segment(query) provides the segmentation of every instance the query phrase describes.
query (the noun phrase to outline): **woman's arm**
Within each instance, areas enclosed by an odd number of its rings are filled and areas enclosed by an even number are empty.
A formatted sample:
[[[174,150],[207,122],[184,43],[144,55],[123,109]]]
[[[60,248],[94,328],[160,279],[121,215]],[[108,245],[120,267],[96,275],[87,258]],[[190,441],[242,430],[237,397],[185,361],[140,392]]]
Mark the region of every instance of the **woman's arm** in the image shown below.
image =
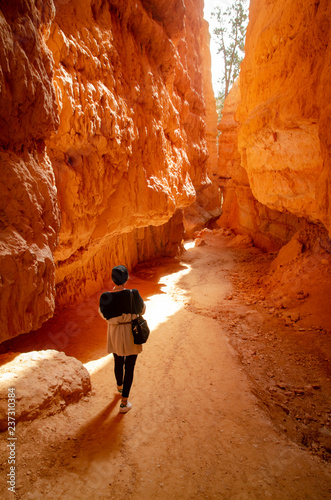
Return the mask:
[[[134,289],[131,291],[133,291],[134,307],[137,314],[142,314],[145,312],[146,308],[146,306],[141,296],[140,295],[138,290]]]
[[[102,317],[106,320],[107,320],[111,317],[110,308],[111,300],[112,302],[111,292],[106,292],[101,295],[99,303],[99,312]]]

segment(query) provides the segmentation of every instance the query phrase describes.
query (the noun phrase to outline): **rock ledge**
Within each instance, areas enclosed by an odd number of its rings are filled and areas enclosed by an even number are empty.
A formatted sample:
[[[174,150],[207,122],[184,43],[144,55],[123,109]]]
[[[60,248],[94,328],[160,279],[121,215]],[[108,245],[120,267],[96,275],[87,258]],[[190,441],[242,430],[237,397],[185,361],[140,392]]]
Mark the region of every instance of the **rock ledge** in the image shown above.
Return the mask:
[[[0,356],[0,377],[1,381],[0,390],[0,431],[5,431],[8,426],[8,390],[15,388],[15,423],[25,420],[32,420],[42,415],[50,415],[60,411],[69,404],[77,401],[91,390],[91,383],[89,373],[80,361],[55,350],[47,350],[22,353],[5,354]]]

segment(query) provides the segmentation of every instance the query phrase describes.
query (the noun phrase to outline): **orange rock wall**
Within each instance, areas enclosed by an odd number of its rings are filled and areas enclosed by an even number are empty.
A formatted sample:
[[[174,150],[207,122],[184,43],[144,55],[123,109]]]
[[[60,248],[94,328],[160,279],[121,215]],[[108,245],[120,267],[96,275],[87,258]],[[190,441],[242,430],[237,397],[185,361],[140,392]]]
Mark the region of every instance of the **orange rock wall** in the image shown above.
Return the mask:
[[[217,174],[218,152],[217,142],[218,130],[218,117],[216,107],[216,101],[212,84],[211,61],[209,24],[204,20],[203,27],[203,43],[202,47],[203,77],[203,87],[206,106],[206,137],[209,155],[207,161],[207,166],[208,176],[213,182],[215,179]]]
[[[161,226],[169,221],[178,208],[187,206],[195,200],[195,189],[207,184],[206,163],[208,152],[205,137],[205,104],[203,94],[202,57],[200,48],[202,37],[202,1],[186,0],[186,10],[181,0],[169,2],[141,1],[82,2],[73,0],[68,4],[58,6],[47,44],[53,54],[56,68],[54,78],[60,115],[60,126],[57,132],[47,143],[59,188],[59,203],[62,215],[60,241],[54,256],[58,264],[57,279],[62,291],[64,282],[81,283],[84,288],[96,273],[95,289],[102,278],[102,260],[110,264],[109,253],[113,255],[112,265],[120,260],[130,267],[138,261],[151,256],[153,252],[143,253],[136,248],[132,238],[138,228]],[[60,293],[57,299],[65,301],[71,294]],[[163,249],[152,240],[151,245],[159,253]],[[86,271],[98,260],[93,272]],[[163,228],[158,239],[163,242]],[[177,247],[183,235],[178,234]],[[144,233],[147,239],[150,231]]]
[[[188,207],[183,210],[184,220],[185,238],[193,238],[194,232],[203,228],[212,219],[216,219],[221,213],[221,204],[220,191],[217,182],[218,158],[217,139],[218,133],[217,126],[218,118],[216,108],[216,102],[212,85],[211,64],[210,43],[209,24],[204,20],[202,35],[202,48],[203,92],[206,106],[205,113],[205,123],[206,129],[205,134],[209,155],[206,163],[208,176],[210,182],[197,189],[196,196],[196,200]]]
[[[241,99],[240,85],[237,79],[225,101],[219,128],[221,132],[219,139],[218,182],[223,194],[222,214],[217,223],[222,227],[228,228],[239,234],[249,234],[255,245],[266,251],[276,251],[289,241],[296,231],[304,227],[305,221],[290,213],[274,210],[259,202],[253,195],[247,173],[242,164],[241,157],[238,147],[238,134],[240,127],[235,118]]]
[[[205,171],[203,167],[207,157],[207,150],[204,133],[201,63],[198,37],[193,37],[191,30],[195,29],[198,35],[202,18],[194,16],[194,26],[190,26],[180,1],[173,2],[172,8],[178,17],[174,23],[167,9],[165,27],[159,20],[162,11],[157,2],[112,2],[107,6],[102,2],[83,2],[77,0],[59,7],[52,27],[48,44],[54,55],[56,69],[54,78],[60,110],[60,126],[57,133],[48,143],[58,185],[64,186],[59,192],[59,202],[62,214],[60,242],[56,252],[56,260],[66,262],[79,248],[88,246],[90,251],[98,250],[112,237],[129,232],[135,228],[162,224],[168,221],[178,207],[190,204],[195,198],[195,187],[205,183]],[[197,59],[188,62],[189,49]],[[173,34],[174,42],[168,37]],[[76,20],[74,27],[71,18]]]
[[[241,101],[236,117],[240,124],[238,144],[243,166],[247,174],[250,187],[255,198],[270,209],[290,213],[317,223],[322,222],[330,232],[331,131],[330,126],[331,98],[331,54],[330,35],[331,3],[327,0],[283,0],[271,1],[251,0],[245,59],[242,64],[240,77]]]
[[[17,13],[17,2],[1,2],[0,31],[0,89],[0,252],[0,338],[5,339],[40,326],[53,313],[55,302],[55,267],[53,257],[60,225],[54,174],[44,141],[58,126],[58,117],[52,80],[53,72],[52,57],[45,44],[44,37],[55,13],[53,2],[38,2],[38,7],[32,2],[21,2],[19,17]]]
[[[2,198],[0,271],[1,275],[1,340],[39,327],[54,311],[56,281],[58,304],[64,303],[96,290],[109,275],[110,268],[119,261],[131,268],[140,260],[156,255],[177,252],[183,233],[180,209],[191,204],[195,198],[195,192],[208,184],[207,171],[206,111],[203,83],[202,55],[203,39],[203,0],[58,0],[52,1],[14,0],[8,5],[1,1],[1,33],[3,44],[0,50],[1,74],[0,120],[3,164],[0,181]],[[14,322],[11,308],[16,303]]]

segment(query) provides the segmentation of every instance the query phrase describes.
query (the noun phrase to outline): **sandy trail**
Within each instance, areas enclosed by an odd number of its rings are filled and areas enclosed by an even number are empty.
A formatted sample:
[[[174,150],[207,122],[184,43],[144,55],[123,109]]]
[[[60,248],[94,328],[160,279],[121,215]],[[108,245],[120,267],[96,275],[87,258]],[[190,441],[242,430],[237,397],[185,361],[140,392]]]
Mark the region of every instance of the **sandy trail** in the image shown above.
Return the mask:
[[[222,306],[225,295],[231,292],[232,286],[227,277],[234,264],[232,252],[223,250],[224,243],[221,238],[212,238],[206,246],[188,250],[179,261],[164,261],[163,266],[142,267],[131,279],[130,286],[139,289],[147,304],[146,316],[152,329],[152,334],[137,362],[134,382],[130,399],[133,405],[132,411],[125,415],[118,414],[119,398],[115,392],[112,357],[105,355],[106,324],[96,313],[97,296],[87,300],[80,309],[68,309],[61,318],[54,318],[44,330],[36,335],[30,349],[52,347],[57,332],[62,331],[71,319],[80,335],[58,337],[66,353],[82,360],[92,373],[93,392],[90,397],[54,416],[18,425],[17,498],[32,499],[125,499],[221,499],[325,499],[331,497],[331,473],[329,465],[293,443],[277,430],[258,404],[245,373],[227,339],[228,328],[226,316],[222,322]]]

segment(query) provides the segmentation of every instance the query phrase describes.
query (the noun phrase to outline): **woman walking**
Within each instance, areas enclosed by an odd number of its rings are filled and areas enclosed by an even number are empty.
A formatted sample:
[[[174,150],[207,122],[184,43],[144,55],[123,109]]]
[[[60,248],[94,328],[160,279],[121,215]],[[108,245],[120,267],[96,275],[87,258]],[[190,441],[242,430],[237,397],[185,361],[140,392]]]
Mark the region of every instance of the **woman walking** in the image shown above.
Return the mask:
[[[135,318],[136,314],[131,314],[131,291],[133,305],[132,309],[138,314],[144,313],[146,308],[144,302],[137,289],[130,290],[124,288],[129,276],[126,266],[120,265],[112,268],[112,279],[114,283],[114,290],[103,293],[100,298],[99,311],[102,317],[108,322],[107,339],[107,349],[108,353],[113,353],[114,361],[114,370],[118,391],[122,394],[122,398],[120,406],[120,413],[125,413],[129,411],[132,406],[128,399],[133,379],[135,365],[137,356],[142,350],[142,346],[134,343],[130,320]]]

